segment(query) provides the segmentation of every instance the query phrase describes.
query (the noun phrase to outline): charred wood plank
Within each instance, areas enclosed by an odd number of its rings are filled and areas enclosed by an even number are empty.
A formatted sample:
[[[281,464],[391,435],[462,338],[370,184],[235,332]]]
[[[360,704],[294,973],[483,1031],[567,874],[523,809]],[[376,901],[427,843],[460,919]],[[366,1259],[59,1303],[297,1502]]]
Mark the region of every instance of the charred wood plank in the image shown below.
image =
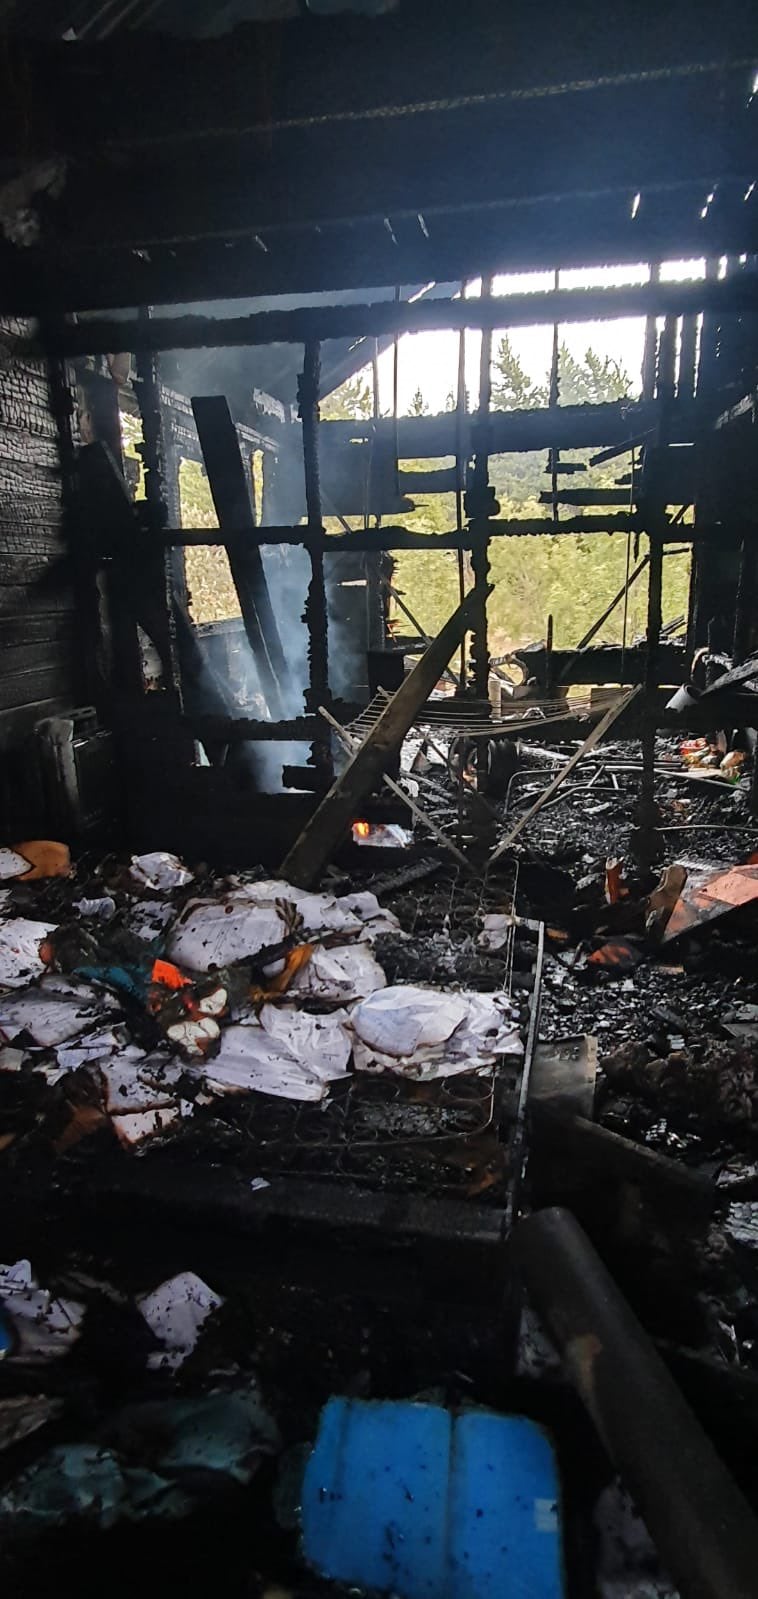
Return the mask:
[[[585,1117],[549,1100],[536,1099],[530,1106],[534,1153],[538,1155],[541,1151],[571,1163],[569,1182],[572,1187],[584,1185],[593,1176],[607,1177],[617,1182],[630,1183],[662,1201],[684,1203],[693,1216],[702,1218],[713,1213],[717,1198],[715,1186],[709,1177],[647,1147],[636,1143]]]
[[[477,612],[482,596],[473,589],[468,597],[456,610],[392,698],[295,843],[282,864],[282,875],[296,886],[309,887],[315,882],[348,828],[361,804],[380,779],[392,755],[399,747],[420,708],[434,687]]]
[[[299,742],[312,741],[319,731],[319,718],[314,715],[271,721],[232,716],[198,715],[188,715],[183,720],[183,725],[204,743],[208,738],[230,740],[235,742],[258,741]]]

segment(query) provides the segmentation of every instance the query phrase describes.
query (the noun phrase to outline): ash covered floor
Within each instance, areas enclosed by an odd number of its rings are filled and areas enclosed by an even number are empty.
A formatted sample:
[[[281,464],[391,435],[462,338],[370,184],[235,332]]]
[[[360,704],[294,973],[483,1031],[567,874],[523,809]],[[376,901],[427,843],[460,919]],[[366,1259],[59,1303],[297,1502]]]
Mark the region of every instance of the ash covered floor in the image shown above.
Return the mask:
[[[420,834],[408,853],[353,852],[349,873],[336,868],[317,896],[255,873],[217,873],[169,858],[79,859],[70,874],[23,881],[6,861],[0,908],[0,1174],[6,1218],[1,1298],[7,1353],[0,1367],[0,1515],[10,1531],[5,1569],[17,1592],[101,1586],[104,1560],[117,1589],[176,1581],[198,1593],[217,1569],[210,1550],[222,1543],[231,1592],[321,1591],[298,1557],[297,1482],[323,1406],[335,1392],[365,1399],[431,1396],[446,1405],[506,1408],[545,1422],[555,1439],[564,1480],[568,1592],[580,1594],[674,1593],[541,1331],[525,1325],[499,1238],[518,1209],[565,1204],[578,1216],[754,1505],[758,1496],[752,1439],[758,1407],[758,983],[754,955],[758,897],[666,939],[683,862],[692,884],[749,863],[758,841],[744,786],[688,777],[673,741],[658,740],[661,862],[644,875],[633,864],[640,749],[633,743],[605,745],[526,829],[517,849],[485,875],[484,845],[506,827],[506,801],[465,793],[453,768],[430,769],[418,791],[440,825],[470,853],[469,874]],[[525,1066],[533,1068],[537,1003],[540,1050],[569,1035],[591,1035],[599,1049],[591,1124],[623,1137],[624,1156],[596,1159],[532,1117],[523,1095]],[[214,1398],[202,1459],[182,1464],[182,1426]],[[544,767],[521,773],[506,799],[509,824],[550,778]],[[102,1470],[96,1492],[82,1497],[75,1450],[94,1450]],[[628,1144],[661,1157],[653,1174],[629,1166]],[[58,1489],[45,1490],[44,1464],[52,1459]]]

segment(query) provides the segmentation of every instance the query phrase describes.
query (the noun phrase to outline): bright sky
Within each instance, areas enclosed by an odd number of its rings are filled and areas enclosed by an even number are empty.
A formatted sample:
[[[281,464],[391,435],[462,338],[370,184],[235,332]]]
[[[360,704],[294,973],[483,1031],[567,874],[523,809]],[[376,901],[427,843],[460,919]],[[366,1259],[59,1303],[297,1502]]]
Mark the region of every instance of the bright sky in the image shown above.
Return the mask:
[[[407,413],[416,388],[420,388],[431,413],[444,411],[448,394],[457,388],[458,332],[431,332],[404,336],[399,341],[398,382],[398,413]],[[644,337],[644,318],[629,318],[614,320],[561,326],[560,339],[579,360],[588,348],[618,360],[630,376],[633,391],[639,391]],[[650,268],[645,264],[561,270],[558,283],[561,288],[618,287],[648,281]],[[543,380],[550,367],[553,332],[552,325],[516,328],[509,333],[512,346],[532,380]],[[553,271],[496,276],[492,287],[495,296],[550,290],[554,285]],[[477,405],[481,333],[466,330],[466,381],[471,409]],[[702,278],[705,273],[705,259],[670,261],[661,266],[661,280],[674,281]],[[392,412],[393,356],[392,348],[379,357],[380,405],[382,412]],[[479,295],[480,282],[472,282],[467,294]],[[504,305],[503,330],[507,329],[507,311]],[[500,332],[493,335],[493,349],[497,347]]]

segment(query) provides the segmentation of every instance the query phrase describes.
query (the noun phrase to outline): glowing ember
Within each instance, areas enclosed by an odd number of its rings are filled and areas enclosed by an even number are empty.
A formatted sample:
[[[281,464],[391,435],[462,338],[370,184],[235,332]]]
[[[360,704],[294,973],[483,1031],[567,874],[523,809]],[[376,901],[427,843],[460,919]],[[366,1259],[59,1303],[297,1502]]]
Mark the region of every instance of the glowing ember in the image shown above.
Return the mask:
[[[353,823],[352,830],[353,841],[357,846],[369,845],[373,848],[387,848],[404,849],[410,846],[413,836],[411,832],[396,823],[372,823],[361,821]]]

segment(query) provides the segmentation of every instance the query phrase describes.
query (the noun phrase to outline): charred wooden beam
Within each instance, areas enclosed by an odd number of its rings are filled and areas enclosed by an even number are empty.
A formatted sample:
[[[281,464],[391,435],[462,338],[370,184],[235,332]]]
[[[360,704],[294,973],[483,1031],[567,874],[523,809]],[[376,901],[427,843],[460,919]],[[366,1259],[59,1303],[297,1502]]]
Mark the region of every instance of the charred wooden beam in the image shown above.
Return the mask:
[[[231,574],[237,591],[248,641],[252,650],[264,694],[274,715],[282,712],[282,692],[286,690],[289,674],[272,606],[258,542],[255,538],[255,525],[249,487],[243,467],[237,436],[226,399],[222,396],[193,397],[192,406],[221,534],[230,525],[237,535],[226,544]]]
[[[315,882],[348,829],[363,801],[380,779],[391,757],[401,744],[421,706],[431,692],[471,623],[481,602],[481,596],[473,589],[468,597],[456,610],[392,698],[291,849],[282,864],[282,875],[296,886],[309,887]]]
[[[319,718],[314,715],[271,721],[231,715],[227,716],[198,714],[185,716],[182,723],[190,732],[204,743],[209,739],[237,742],[303,742],[312,741],[318,734]]]
[[[742,274],[722,279],[683,283],[653,282],[622,288],[565,290],[441,301],[384,301],[367,304],[308,307],[227,318],[192,316],[153,318],[146,327],[137,319],[91,319],[58,327],[52,336],[51,353],[68,356],[107,353],[115,348],[142,348],[150,351],[255,346],[277,343],[296,343],[452,329],[495,330],[546,323],[568,323],[630,317],[740,314],[758,309],[758,274]]]
[[[629,1306],[580,1226],[566,1210],[546,1209],[521,1222],[513,1234],[511,1249],[534,1305],[554,1339],[569,1376],[587,1408],[607,1452],[626,1484],[683,1599],[746,1599],[755,1593],[755,1573],[758,1568],[758,1523]]]
[[[620,452],[653,440],[660,421],[660,405],[655,399],[648,401],[620,401],[594,405],[564,405],[517,411],[491,411],[487,439],[491,455],[554,448],[567,449],[612,446]],[[454,411],[435,416],[400,417],[396,428],[399,459],[410,458],[414,460],[476,452],[477,415],[463,417],[459,428]],[[324,452],[357,440],[374,441],[394,452],[395,432],[393,419],[366,420],[324,423]],[[676,402],[668,412],[670,443],[693,443],[709,413],[695,403]]]
[[[376,551],[398,549],[472,549],[474,537],[469,529],[436,535],[420,533],[398,526],[388,526],[347,534],[311,534],[305,525],[283,526],[267,526],[256,529],[248,536],[238,528],[221,531],[210,529],[175,529],[164,534],[163,541],[168,546],[222,546],[230,550],[243,546],[320,544],[323,553],[336,556],[348,551]],[[556,525],[546,518],[518,519],[494,519],[488,523],[488,536],[537,536],[543,533],[575,535],[643,532],[643,524],[638,516],[610,515],[606,516],[574,516]],[[692,538],[692,529],[682,528],[682,538],[689,531]]]
[[[712,1214],[716,1203],[716,1188],[708,1176],[664,1155],[632,1141],[591,1120],[546,1102],[532,1104],[533,1152],[566,1159],[572,1165],[568,1180],[572,1189],[598,1176],[629,1183],[663,1202],[684,1205],[693,1218],[701,1221]]]
[[[643,683],[646,673],[646,648],[643,643],[624,647],[620,645],[586,645],[576,650],[553,650],[551,662],[544,647],[513,652],[513,658],[541,689],[546,685],[549,666],[557,683],[566,685],[583,684],[622,684]],[[681,683],[684,671],[685,653],[682,645],[667,643],[659,646],[657,683],[674,686]]]
[[[631,498],[629,489],[563,489],[559,488],[554,494],[552,490],[541,491],[539,495],[539,503],[549,505],[596,506],[622,506],[629,507]]]

